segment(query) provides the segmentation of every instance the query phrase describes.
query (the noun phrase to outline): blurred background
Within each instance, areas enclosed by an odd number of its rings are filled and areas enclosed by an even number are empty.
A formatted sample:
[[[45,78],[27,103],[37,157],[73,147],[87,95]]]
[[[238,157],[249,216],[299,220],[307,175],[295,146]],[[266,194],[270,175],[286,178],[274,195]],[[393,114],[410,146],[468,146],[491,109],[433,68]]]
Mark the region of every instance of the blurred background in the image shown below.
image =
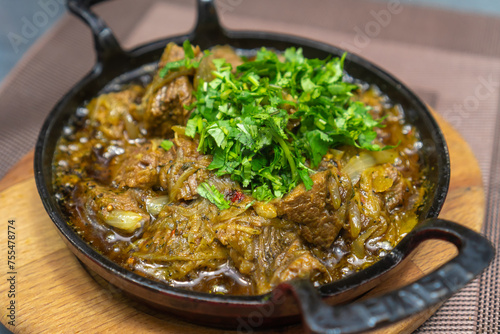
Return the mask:
[[[61,17],[65,11],[64,0],[0,0],[0,83],[34,43],[46,33]],[[471,13],[500,18],[500,1],[494,0],[398,0],[402,4],[432,9],[434,8],[457,13]],[[224,2],[229,5],[241,2],[233,0]],[[372,0],[380,2],[394,2],[394,0]],[[351,2],[357,3],[370,2],[361,0],[355,0]],[[233,8],[231,12],[239,13],[238,8]],[[330,19],[335,20],[335,14]]]
[[[405,83],[441,116],[457,129],[469,144],[481,167],[486,193],[492,183],[490,176],[496,173],[491,161],[499,148],[494,146],[500,92],[500,0],[491,0],[215,0],[223,25],[233,29],[260,30],[298,35],[332,44],[360,55],[387,70]],[[46,116],[61,97],[92,68],[95,61],[91,35],[87,27],[65,11],[64,0],[0,0],[0,180],[16,162],[33,149],[41,125]],[[98,6],[94,9],[109,24],[124,47],[128,48],[164,37],[184,33],[191,29],[195,20],[195,0],[113,0]],[[421,333],[499,333],[500,270],[495,275],[469,285],[459,294],[451,299],[428,321],[416,332]],[[500,245],[498,234],[486,229],[488,235]]]

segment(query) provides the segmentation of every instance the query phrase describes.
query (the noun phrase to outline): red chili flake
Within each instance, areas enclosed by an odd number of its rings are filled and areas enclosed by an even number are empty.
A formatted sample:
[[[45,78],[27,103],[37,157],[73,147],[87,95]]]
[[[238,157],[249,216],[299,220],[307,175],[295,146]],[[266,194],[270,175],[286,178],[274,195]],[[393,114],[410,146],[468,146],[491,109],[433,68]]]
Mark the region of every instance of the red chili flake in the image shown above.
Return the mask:
[[[238,191],[233,191],[232,195],[231,200],[232,203],[237,202],[235,201],[241,202],[241,201],[244,197],[245,196],[242,192]]]
[[[170,237],[173,237],[175,233],[175,229],[173,229],[171,233]]]

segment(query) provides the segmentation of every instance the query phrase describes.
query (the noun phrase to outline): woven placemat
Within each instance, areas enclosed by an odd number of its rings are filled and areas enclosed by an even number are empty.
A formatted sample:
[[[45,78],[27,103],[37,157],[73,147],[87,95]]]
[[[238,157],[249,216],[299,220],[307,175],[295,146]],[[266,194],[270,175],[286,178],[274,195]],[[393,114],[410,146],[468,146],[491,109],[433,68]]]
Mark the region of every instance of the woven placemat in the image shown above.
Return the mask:
[[[488,208],[484,228],[484,232],[496,246],[496,257],[494,261],[486,271],[480,278],[479,283],[479,304],[477,310],[477,333],[500,333],[500,230],[500,129],[500,112],[497,113],[496,127],[490,174],[488,193],[488,200],[487,204]]]
[[[414,7],[406,5],[395,8],[388,7],[387,3],[374,1],[322,0],[301,1],[297,0],[219,0],[217,4],[224,24],[233,29],[265,30],[299,35],[337,45],[359,54],[395,74],[460,131],[473,150],[480,164],[489,198],[489,207],[484,233],[500,248],[498,216],[500,184],[499,138],[494,140],[495,129],[499,129],[500,123],[495,127],[500,93],[500,19],[485,16],[455,13],[440,10]],[[75,18],[65,15],[28,53],[0,87],[0,178],[25,154],[33,148],[41,123],[54,105],[92,66],[94,58],[91,35],[87,28]],[[103,16],[127,48],[155,39],[188,31],[195,22],[194,1],[118,0],[98,6],[96,11]],[[470,284],[451,299],[416,332],[421,333],[499,333],[499,323],[499,257],[482,277]]]

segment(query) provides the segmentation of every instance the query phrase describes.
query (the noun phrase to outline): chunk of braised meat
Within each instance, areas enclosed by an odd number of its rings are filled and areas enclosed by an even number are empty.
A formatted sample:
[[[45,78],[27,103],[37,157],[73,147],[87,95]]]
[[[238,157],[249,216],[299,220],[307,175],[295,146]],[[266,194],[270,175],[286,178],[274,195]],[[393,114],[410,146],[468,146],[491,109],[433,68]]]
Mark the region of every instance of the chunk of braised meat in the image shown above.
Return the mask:
[[[134,114],[135,118],[143,123],[144,128],[153,136],[170,137],[173,133],[171,127],[174,125],[185,125],[189,116],[189,111],[183,107],[192,103],[193,99],[192,93],[193,88],[189,78],[195,74],[195,68],[181,68],[177,70],[168,72],[162,78],[159,73],[164,66],[168,63],[181,60],[185,57],[184,49],[174,43],[169,43],[165,49],[160,60],[157,73],[155,74],[151,83],[147,88],[141,103]],[[200,58],[202,54],[199,47],[194,47],[193,51],[196,58]]]
[[[189,117],[190,113],[185,107],[193,102],[193,88],[188,76],[182,76],[174,79],[167,85],[162,87],[151,97],[144,115],[144,123],[145,127],[151,135],[169,137],[173,134],[172,126],[177,125],[185,125]]]
[[[171,201],[190,200],[198,197],[197,187],[209,177],[210,172],[206,169],[212,160],[211,156],[202,155],[197,152],[197,142],[179,134],[173,141],[175,145],[167,151],[159,146],[160,141],[155,140],[142,144],[128,146],[123,154],[115,157],[112,161],[112,184],[120,189],[125,187],[147,189],[154,187],[160,187],[167,192]]]
[[[324,216],[326,203],[326,197],[328,192],[327,185],[327,179],[330,175],[330,171],[325,171],[314,174],[311,178],[313,182],[312,190],[307,191],[304,185],[302,184],[293,189],[278,205],[281,215],[286,215],[288,219],[296,223],[307,224],[317,221],[319,217]]]
[[[311,223],[306,225],[301,225],[301,234],[304,239],[313,244],[326,248],[330,247],[330,246],[337,237],[343,225],[343,216],[334,213],[330,213],[322,219],[318,219]]]
[[[399,208],[405,208],[411,196],[415,195],[411,184],[402,174],[398,169],[391,164],[386,164],[374,167],[367,170],[363,173],[363,178],[366,178],[365,173],[369,178],[369,186],[367,190],[371,189],[373,193],[380,193],[385,204],[385,208],[389,213]],[[366,181],[362,180],[361,184],[366,183]]]
[[[105,94],[91,100],[87,107],[89,114],[89,119],[94,127],[102,133],[107,138],[113,140],[120,140],[124,138],[134,139],[141,136],[139,126],[132,116],[136,111],[136,103],[142,96],[144,92],[143,88],[139,86],[134,86],[124,91]]]
[[[262,217],[251,210],[247,213],[214,226],[215,232],[219,241],[228,248],[231,259],[240,273],[251,278],[254,283],[257,293],[265,293],[283,281],[299,277],[310,277],[321,281],[329,276],[327,270],[321,262],[313,256],[298,236],[298,225],[293,223],[283,224],[279,226],[273,226],[270,220]]]
[[[274,273],[271,279],[271,285],[277,285],[282,282],[288,281],[297,278],[302,278],[307,277],[313,281],[317,281],[321,283],[325,281],[329,274],[326,268],[317,258],[313,256],[309,250],[305,248],[301,241],[298,239],[292,243],[288,249],[277,257],[274,263],[273,269]]]
[[[403,178],[400,172],[396,170],[393,166],[387,166],[386,169],[388,176],[393,182],[393,186],[384,193],[386,209],[390,212],[394,211],[395,209],[400,208],[405,206],[409,198],[413,193],[411,190],[411,185],[407,179]]]
[[[115,157],[112,161],[112,181],[113,185],[119,188],[127,187],[132,188],[141,188],[145,189],[150,188],[159,184],[159,167],[167,165],[168,161],[173,161],[175,157],[175,149],[166,151],[159,146],[160,141],[149,141],[144,144],[132,145],[126,147],[124,153]]]
[[[168,192],[169,196],[172,201],[185,200],[191,200],[198,197],[197,187],[208,178],[210,174],[207,168],[212,160],[212,156],[202,155],[197,151],[197,142],[180,135],[174,140],[175,145],[173,148],[175,152],[174,159],[170,161],[161,168],[159,174],[159,183],[162,188]]]
[[[151,275],[161,280],[177,280],[181,281],[196,278],[196,269],[215,270],[227,261],[228,250],[215,239],[214,233],[210,227],[210,222],[205,215],[215,215],[216,208],[205,201],[199,201],[186,205],[165,205],[157,218],[134,244],[134,248],[130,258],[127,263],[136,271]]]
[[[79,185],[77,191],[80,195],[78,197],[84,210],[83,214],[91,218],[98,218],[97,220],[91,219],[91,221],[101,221],[121,232],[132,233],[142,227],[150,221],[150,216],[146,211],[143,205],[137,201],[137,195],[131,190],[121,191],[119,190],[113,191],[92,181]]]
[[[227,219],[226,216],[236,209],[231,208],[217,217],[217,221],[212,226],[218,240],[225,246],[229,248],[230,252],[230,256],[236,267],[242,274],[250,276],[258,267],[258,263],[255,261],[259,243],[259,237],[262,233],[261,225],[266,223],[267,220],[257,215],[250,210],[248,214],[244,214],[231,218]],[[274,247],[278,247],[280,243],[286,242],[283,238],[279,243],[275,243]],[[239,210],[243,212],[246,210]]]
[[[331,170],[326,170],[315,174],[311,177],[313,185],[311,190],[307,190],[303,184],[299,185],[286,196],[281,201],[277,202],[278,214],[285,217],[289,220],[301,225],[301,234],[304,239],[313,244],[328,248],[338,235],[344,223],[343,218],[335,214],[335,208],[331,205],[329,187],[329,182],[336,182],[332,180]]]

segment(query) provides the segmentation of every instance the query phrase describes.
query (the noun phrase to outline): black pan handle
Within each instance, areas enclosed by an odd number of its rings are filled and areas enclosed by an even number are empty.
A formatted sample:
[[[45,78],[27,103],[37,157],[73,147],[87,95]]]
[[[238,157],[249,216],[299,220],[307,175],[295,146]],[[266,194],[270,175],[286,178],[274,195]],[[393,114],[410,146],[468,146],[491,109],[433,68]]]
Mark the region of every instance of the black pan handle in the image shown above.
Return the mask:
[[[217,12],[216,7],[213,0],[197,0],[197,5],[198,9],[197,11],[198,15],[195,27],[193,33],[197,36],[204,36],[208,38],[213,35],[219,35],[224,34],[224,30],[221,25]]]
[[[463,287],[486,268],[493,258],[495,250],[489,241],[479,234],[458,224],[441,219],[433,218],[424,222],[409,234],[407,238],[402,240],[404,252],[406,256],[425,240],[434,239],[439,239],[451,242],[458,248],[459,252],[457,256],[426,276],[411,284],[381,296],[344,305],[330,306],[323,302],[319,294],[309,280],[296,280],[281,285],[280,287],[292,293],[297,300],[302,311],[303,321],[306,330],[312,333],[347,334],[365,332],[395,322],[416,314],[432,306],[444,301]]]
[[[104,21],[91,10],[92,6],[108,0],[67,0],[67,5],[68,9],[90,27],[93,35],[95,48],[98,60],[97,65],[104,65],[109,62],[130,58],[129,54],[123,50],[118,41]],[[221,26],[215,5],[213,0],[197,0],[197,19],[194,30],[184,37],[203,48],[207,48],[216,44],[225,44],[228,40],[227,36],[228,31]]]
[[[107,0],[67,0],[67,6],[70,12],[71,12],[77,16],[89,26],[92,32],[94,39],[94,44],[98,59],[98,63],[105,63],[113,59],[127,57],[126,52],[121,47],[118,41],[110,29],[103,20],[89,9],[94,5]]]

